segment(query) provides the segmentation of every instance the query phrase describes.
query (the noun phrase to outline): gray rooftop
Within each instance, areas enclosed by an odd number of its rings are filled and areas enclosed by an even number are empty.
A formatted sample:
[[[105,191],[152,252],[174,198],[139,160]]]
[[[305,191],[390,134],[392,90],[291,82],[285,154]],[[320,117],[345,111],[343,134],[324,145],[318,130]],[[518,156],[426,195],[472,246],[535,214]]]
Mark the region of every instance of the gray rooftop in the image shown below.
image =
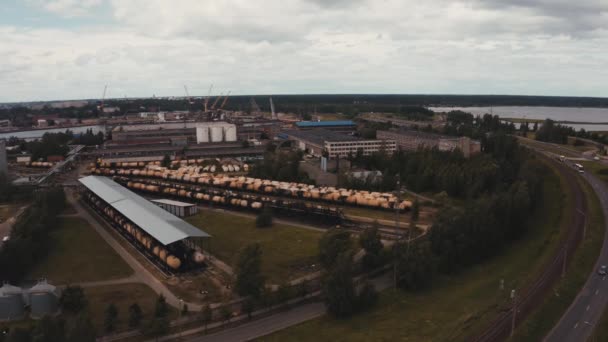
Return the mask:
[[[152,200],[152,202],[164,204],[181,207],[188,207],[195,206],[195,204],[183,202],[167,199],[159,199],[155,200]]]
[[[312,130],[303,131],[299,130],[289,130],[284,132],[284,134],[300,139],[305,140],[318,145],[323,145],[325,141],[332,142],[337,142],[356,141],[362,139],[346,134],[342,134],[337,132],[324,129],[314,129]]]
[[[210,235],[177,217],[108,178],[99,176],[88,176],[79,179],[79,182],[106,202],[119,212],[141,228],[160,242],[165,245],[190,237],[210,237]]]

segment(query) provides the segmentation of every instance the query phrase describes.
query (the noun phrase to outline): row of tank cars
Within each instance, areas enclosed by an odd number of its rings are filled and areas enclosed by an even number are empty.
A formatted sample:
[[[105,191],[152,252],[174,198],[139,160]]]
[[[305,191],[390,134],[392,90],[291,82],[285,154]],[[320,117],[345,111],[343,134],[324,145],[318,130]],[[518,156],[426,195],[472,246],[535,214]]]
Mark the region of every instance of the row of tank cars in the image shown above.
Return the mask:
[[[200,166],[202,171],[214,173],[215,172],[249,172],[249,165],[245,163],[240,163],[233,160],[222,160],[218,158],[213,159],[192,159],[174,160],[170,162],[170,168],[173,169],[180,167],[192,165],[196,165]],[[160,161],[151,161],[147,162],[143,161],[134,161],[116,162],[98,161],[97,164],[102,168],[120,168],[141,169],[149,165],[154,166],[159,166],[163,163]]]
[[[6,321],[24,319],[28,314],[33,319],[39,319],[47,315],[51,316],[59,313],[59,303],[60,293],[59,289],[41,279],[38,283],[29,289],[25,289],[5,283],[0,288],[0,321]]]
[[[411,200],[400,200],[393,193],[383,192],[373,192],[331,187],[319,187],[312,185],[300,183],[275,181],[241,176],[233,176],[222,174],[216,174],[204,171],[201,166],[181,166],[175,170],[157,165],[152,164],[140,169],[109,167],[102,165],[93,166],[90,170],[92,174],[133,178],[139,177],[171,181],[179,183],[194,184],[205,187],[211,187],[258,193],[272,196],[287,197],[332,203],[340,205],[344,204],[384,210],[408,210],[412,204]]]
[[[84,196],[85,201],[131,243],[143,252],[163,270],[170,273],[187,271],[200,268],[204,265],[205,257],[203,253],[199,250],[186,245],[183,241],[178,241],[169,245],[164,245],[160,243],[142,229],[131,222],[125,217],[94,194],[90,192],[86,192]]]

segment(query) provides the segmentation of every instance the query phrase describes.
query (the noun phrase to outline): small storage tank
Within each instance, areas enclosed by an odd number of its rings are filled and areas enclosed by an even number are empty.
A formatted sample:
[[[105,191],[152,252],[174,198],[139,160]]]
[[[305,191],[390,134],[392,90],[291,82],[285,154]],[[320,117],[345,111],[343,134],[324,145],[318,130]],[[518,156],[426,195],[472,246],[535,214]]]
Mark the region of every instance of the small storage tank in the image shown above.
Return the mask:
[[[20,319],[24,317],[25,313],[25,305],[23,295],[23,291],[21,288],[9,285],[8,283],[4,283],[2,287],[0,287],[0,320],[5,320]]]
[[[237,137],[236,126],[232,124],[225,126],[224,129],[225,141],[228,142],[232,142],[237,141]]]
[[[207,126],[198,126],[196,129],[197,143],[206,143],[210,141],[209,138],[209,127]]]
[[[221,126],[214,126],[210,127],[210,138],[211,142],[222,142],[223,140],[223,127]]]
[[[59,309],[59,292],[56,287],[43,280],[29,290],[31,317],[34,319],[39,319],[46,315],[52,316],[58,313]]]

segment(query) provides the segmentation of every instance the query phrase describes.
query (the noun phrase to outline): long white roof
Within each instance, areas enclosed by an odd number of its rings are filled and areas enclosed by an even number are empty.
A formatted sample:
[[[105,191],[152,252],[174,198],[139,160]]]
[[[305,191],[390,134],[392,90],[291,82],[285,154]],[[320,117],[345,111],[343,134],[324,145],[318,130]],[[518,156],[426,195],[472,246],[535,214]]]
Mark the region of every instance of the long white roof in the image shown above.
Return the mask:
[[[190,237],[211,237],[206,233],[168,212],[110,179],[106,177],[96,176],[88,176],[79,179],[79,182],[106,202],[123,215],[160,242],[165,245]]]

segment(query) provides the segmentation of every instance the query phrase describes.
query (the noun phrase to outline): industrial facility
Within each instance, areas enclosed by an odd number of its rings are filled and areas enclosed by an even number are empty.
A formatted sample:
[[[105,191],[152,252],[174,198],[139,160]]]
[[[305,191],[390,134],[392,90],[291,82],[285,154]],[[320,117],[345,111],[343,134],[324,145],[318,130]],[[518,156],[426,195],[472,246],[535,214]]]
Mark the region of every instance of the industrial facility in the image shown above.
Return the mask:
[[[126,239],[144,254],[160,269],[167,273],[182,272],[200,268],[204,265],[205,259],[203,244],[211,236],[108,178],[96,176],[88,176],[78,180],[83,186],[83,198],[89,205]]]
[[[463,153],[466,158],[481,152],[481,145],[479,141],[473,140],[467,137],[453,137],[430,133],[401,129],[402,130],[388,131],[381,130],[377,131],[377,138],[396,141],[398,148],[404,151],[415,151],[421,148],[437,148],[441,151],[450,151],[458,149]]]
[[[5,283],[0,288],[0,321],[20,320],[26,317],[28,312],[27,308],[29,307],[29,316],[33,319],[40,319],[45,316],[52,316],[59,313],[59,305],[60,291],[54,286],[50,284],[45,280],[40,280],[38,283],[29,289],[24,289]]]
[[[350,155],[355,155],[360,151],[365,155],[369,155],[376,152],[383,151],[391,155],[396,149],[396,144],[394,140],[389,140],[363,139],[349,135],[343,134],[333,131],[322,129],[315,129],[306,131],[294,130],[286,131],[280,134],[280,138],[292,140],[296,142],[297,148],[315,156],[321,156],[325,150],[329,158],[346,157]]]
[[[224,122],[205,122],[203,123],[198,123],[196,127],[196,138],[198,144],[213,142],[211,143],[226,142],[233,142],[237,141],[237,136],[236,125]]]
[[[329,121],[306,121],[296,122],[296,128],[299,130],[306,130],[323,129],[341,133],[352,134],[356,132],[357,128],[356,124],[351,120],[331,120]]]
[[[157,200],[153,200],[151,201],[160,207],[176,216],[181,217],[185,217],[194,215],[198,212],[198,208],[196,204],[187,203],[173,200],[165,199],[161,199]]]

